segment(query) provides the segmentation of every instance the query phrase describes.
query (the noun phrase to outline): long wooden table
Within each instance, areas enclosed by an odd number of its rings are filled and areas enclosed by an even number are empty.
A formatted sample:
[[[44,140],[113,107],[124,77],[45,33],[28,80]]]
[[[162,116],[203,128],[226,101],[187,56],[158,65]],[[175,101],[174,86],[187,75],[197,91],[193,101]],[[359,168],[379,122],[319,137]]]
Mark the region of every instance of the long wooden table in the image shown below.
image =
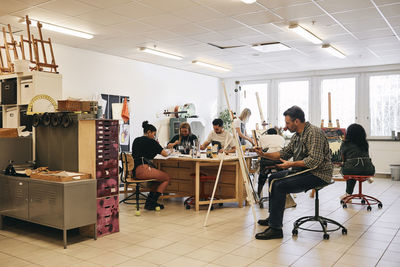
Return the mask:
[[[203,173],[209,176],[216,176],[220,162],[220,158],[194,158],[183,156],[178,156],[165,158],[158,155],[153,161],[158,168],[168,173],[171,177],[170,183],[166,190],[166,193],[174,193],[176,197],[195,196],[195,211],[199,210],[200,205],[210,204],[210,200],[200,200],[200,177]],[[243,207],[243,202],[245,199],[245,195],[243,183],[243,178],[241,174],[238,157],[226,155],[224,160],[218,184],[216,192],[217,199],[212,203],[220,203],[237,202],[239,207]],[[215,182],[211,181],[204,183],[204,190],[211,195]],[[252,156],[247,156],[246,161],[247,165],[250,166]]]

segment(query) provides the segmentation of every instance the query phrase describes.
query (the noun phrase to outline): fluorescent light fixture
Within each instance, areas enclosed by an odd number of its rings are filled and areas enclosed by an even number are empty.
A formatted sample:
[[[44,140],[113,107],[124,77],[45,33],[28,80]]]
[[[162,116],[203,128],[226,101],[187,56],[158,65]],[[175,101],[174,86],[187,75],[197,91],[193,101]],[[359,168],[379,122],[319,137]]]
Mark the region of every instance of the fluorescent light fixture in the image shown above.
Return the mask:
[[[46,30],[52,31],[64,34],[82,38],[87,39],[91,39],[95,36],[94,35],[78,31],[55,25],[42,22],[39,22],[42,24],[42,28]],[[30,20],[32,23],[32,25],[37,26],[37,20],[30,19]],[[26,24],[26,20],[22,20],[20,21],[24,24]]]
[[[256,44],[252,46],[252,48],[259,51],[264,53],[280,51],[290,50],[291,48],[279,42],[274,42],[272,43],[268,43]]]
[[[298,24],[294,24],[289,26],[289,29],[292,30],[299,35],[311,42],[315,44],[322,44],[322,40],[312,33]]]
[[[226,71],[230,71],[230,69],[215,65],[199,61],[195,60],[191,62],[194,64],[196,64],[201,66],[210,68],[218,70],[228,72]]]
[[[325,44],[321,46],[323,47],[322,48],[327,52],[334,56],[338,57],[339,58],[344,58],[347,56],[340,51],[329,44]]]
[[[157,50],[144,47],[140,47],[139,50],[140,51],[155,55],[164,57],[177,60],[181,60],[184,58],[173,54],[168,53]]]
[[[241,0],[242,2],[248,4],[252,4],[256,2],[256,0]]]

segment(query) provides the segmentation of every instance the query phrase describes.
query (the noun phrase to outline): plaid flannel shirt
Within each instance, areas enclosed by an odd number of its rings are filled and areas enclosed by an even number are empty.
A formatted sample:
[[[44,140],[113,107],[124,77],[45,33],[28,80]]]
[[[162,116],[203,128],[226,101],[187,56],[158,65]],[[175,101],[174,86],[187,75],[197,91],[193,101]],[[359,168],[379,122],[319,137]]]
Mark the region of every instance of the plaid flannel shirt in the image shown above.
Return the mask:
[[[283,159],[287,160],[293,157],[293,161],[298,161],[303,160],[307,168],[316,168],[309,172],[318,177],[326,182],[330,182],[332,178],[333,166],[331,159],[331,152],[328,141],[324,132],[319,128],[310,124],[309,122],[306,122],[303,132],[301,134],[295,133],[292,137],[289,144],[280,151],[280,155]],[[296,155],[294,153],[297,144],[302,145],[302,149],[304,153],[305,157],[301,158],[296,158]]]

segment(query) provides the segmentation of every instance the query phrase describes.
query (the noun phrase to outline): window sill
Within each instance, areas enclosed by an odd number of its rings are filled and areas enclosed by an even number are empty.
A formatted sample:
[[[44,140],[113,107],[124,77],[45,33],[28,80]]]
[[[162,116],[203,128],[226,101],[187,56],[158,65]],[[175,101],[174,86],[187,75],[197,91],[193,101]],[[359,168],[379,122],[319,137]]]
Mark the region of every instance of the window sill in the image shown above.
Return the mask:
[[[400,142],[400,140],[398,139],[393,139],[389,138],[385,139],[378,139],[370,138],[372,139],[367,139],[367,141],[382,141],[389,142],[387,141],[392,142]]]

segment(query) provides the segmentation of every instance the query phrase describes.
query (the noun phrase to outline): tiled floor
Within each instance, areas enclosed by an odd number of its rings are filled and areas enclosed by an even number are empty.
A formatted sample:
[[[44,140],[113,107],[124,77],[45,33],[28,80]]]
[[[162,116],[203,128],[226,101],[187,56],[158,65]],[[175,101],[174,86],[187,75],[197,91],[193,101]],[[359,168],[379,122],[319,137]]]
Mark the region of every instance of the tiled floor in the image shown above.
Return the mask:
[[[121,232],[100,238],[96,241],[83,238],[72,232],[68,249],[62,249],[61,232],[16,221],[9,220],[0,232],[0,266],[115,266],[210,266],[386,266],[400,266],[400,182],[394,182],[388,179],[376,179],[373,184],[364,183],[364,191],[378,197],[383,203],[383,209],[378,209],[375,205],[370,213],[365,207],[350,205],[346,210],[340,206],[338,198],[344,191],[345,184],[339,181],[320,191],[320,206],[322,215],[329,217],[343,223],[348,229],[348,235],[344,236],[339,232],[332,233],[329,240],[322,240],[322,233],[317,233],[300,231],[298,237],[291,237],[292,221],[301,216],[314,213],[314,200],[304,193],[298,194],[296,200],[298,207],[286,210],[284,220],[284,238],[280,240],[260,241],[254,239],[254,235],[265,228],[253,225],[253,216],[250,207],[238,208],[234,205],[226,205],[211,212],[207,227],[203,227],[206,210],[202,210],[198,213],[184,208],[181,200],[165,201],[166,209],[159,212],[142,211],[141,217],[134,216],[134,206],[124,204],[120,205],[120,224]],[[267,216],[266,210],[256,207],[257,218],[263,218]]]

